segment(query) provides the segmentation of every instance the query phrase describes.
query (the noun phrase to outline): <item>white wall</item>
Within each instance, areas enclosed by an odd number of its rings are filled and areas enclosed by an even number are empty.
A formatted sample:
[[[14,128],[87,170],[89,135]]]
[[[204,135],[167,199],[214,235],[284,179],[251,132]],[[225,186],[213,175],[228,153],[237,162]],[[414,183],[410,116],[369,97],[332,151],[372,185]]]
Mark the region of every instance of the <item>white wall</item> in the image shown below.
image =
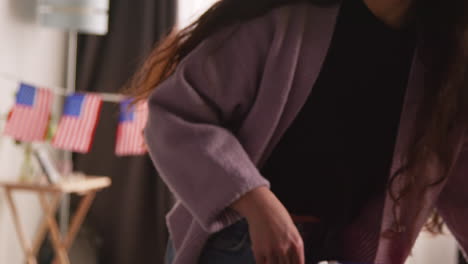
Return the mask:
[[[218,0],[178,0],[178,15],[177,24],[179,28],[183,28],[188,25],[192,22],[207,9],[214,4]]]
[[[66,42],[65,33],[52,29],[43,28],[35,23],[35,0],[0,0],[0,73],[9,73],[36,83],[53,86],[64,86],[64,77],[65,46]],[[20,246],[13,228],[12,219],[7,207],[4,194],[0,190],[0,264],[17,264],[24,263]],[[22,159],[22,152],[20,148],[16,147],[10,139],[0,135],[0,181],[17,179]],[[19,205],[19,212],[24,220],[24,225],[29,236],[35,231],[40,214],[39,205],[36,197],[22,194],[14,196]],[[0,115],[6,113],[14,101],[14,94],[17,87],[17,82],[5,80],[0,76]]]

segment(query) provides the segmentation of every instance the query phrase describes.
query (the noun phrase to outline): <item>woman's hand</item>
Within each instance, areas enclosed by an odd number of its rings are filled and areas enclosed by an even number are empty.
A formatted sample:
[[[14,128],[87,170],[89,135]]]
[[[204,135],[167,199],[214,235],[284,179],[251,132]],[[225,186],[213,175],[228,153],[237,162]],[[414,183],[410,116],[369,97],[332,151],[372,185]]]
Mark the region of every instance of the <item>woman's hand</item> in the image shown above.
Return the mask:
[[[256,264],[305,264],[304,248],[302,239],[294,223],[286,209],[272,192],[267,187],[260,187],[246,194],[231,206],[242,215],[246,217],[249,224],[249,231],[252,242],[252,247],[256,260]]]

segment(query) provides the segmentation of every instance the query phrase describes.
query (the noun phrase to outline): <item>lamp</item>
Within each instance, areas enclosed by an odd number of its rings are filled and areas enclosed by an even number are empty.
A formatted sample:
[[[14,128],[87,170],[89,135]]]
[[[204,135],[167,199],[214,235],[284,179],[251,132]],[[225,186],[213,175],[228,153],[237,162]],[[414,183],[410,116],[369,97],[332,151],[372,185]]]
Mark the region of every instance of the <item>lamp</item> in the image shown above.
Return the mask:
[[[38,15],[39,21],[43,26],[53,27],[90,34],[103,35],[107,33],[108,27],[108,18],[109,0],[38,0]]]
[[[108,31],[108,22],[109,0],[37,0],[37,11],[39,23],[44,26],[56,28],[68,31],[68,54],[67,58],[66,89],[66,94],[75,92],[76,80],[76,69],[77,47],[78,32],[83,33],[99,35],[105,35]],[[69,221],[69,208],[70,198],[68,195],[64,195],[61,206],[60,215],[60,228],[62,233],[66,233]],[[65,164],[65,168],[63,172],[66,175],[70,174],[72,169],[72,156],[70,152],[64,152],[63,159]]]

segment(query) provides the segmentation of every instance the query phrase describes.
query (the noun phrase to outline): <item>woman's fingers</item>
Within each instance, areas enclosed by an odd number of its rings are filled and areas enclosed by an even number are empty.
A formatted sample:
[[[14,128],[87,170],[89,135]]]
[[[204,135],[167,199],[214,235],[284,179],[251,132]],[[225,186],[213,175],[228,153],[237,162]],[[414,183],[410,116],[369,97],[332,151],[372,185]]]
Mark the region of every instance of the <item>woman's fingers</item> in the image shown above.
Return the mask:
[[[299,262],[297,263],[300,264],[305,264],[305,253],[304,244],[302,238],[300,238],[296,243],[295,249],[297,253]]]
[[[301,263],[298,261],[300,261],[299,256],[297,253],[297,249],[293,248],[292,247],[288,254],[288,256],[290,263],[295,264],[297,264]]]
[[[262,252],[254,253],[255,261],[256,264],[305,264],[305,259],[302,238],[300,240],[292,244],[288,248],[278,249],[271,252]]]
[[[291,264],[305,264],[305,259],[304,248],[302,239],[299,239],[290,250],[288,256]]]
[[[253,246],[252,249],[254,253],[255,261],[256,264],[305,264],[305,258],[303,242],[302,237],[299,235],[294,238],[290,238],[289,242],[284,243],[279,243],[275,246],[267,245],[264,244],[258,247]]]
[[[283,253],[285,254],[283,254],[279,257],[280,261],[281,264],[295,264],[297,263],[291,262],[290,256],[289,258],[289,253],[288,253],[290,250],[287,251]]]
[[[261,257],[257,257],[255,258],[256,262],[256,264],[291,264],[288,257],[286,256],[282,256],[278,254],[274,253],[272,253],[267,256]]]
[[[267,260],[265,256],[258,253],[254,250],[255,263],[258,264],[267,264]]]
[[[276,262],[273,263],[286,264],[302,264],[298,262],[300,261],[299,260],[296,247],[294,243],[289,244],[281,247],[275,251],[275,253],[274,257]],[[296,257],[291,257],[294,255]]]
[[[289,256],[290,256],[291,263],[296,264],[305,264],[305,258],[303,250],[301,250],[297,248],[293,248],[291,251]]]
[[[268,257],[267,260],[267,264],[283,264],[280,260],[278,256],[277,256],[272,255]]]

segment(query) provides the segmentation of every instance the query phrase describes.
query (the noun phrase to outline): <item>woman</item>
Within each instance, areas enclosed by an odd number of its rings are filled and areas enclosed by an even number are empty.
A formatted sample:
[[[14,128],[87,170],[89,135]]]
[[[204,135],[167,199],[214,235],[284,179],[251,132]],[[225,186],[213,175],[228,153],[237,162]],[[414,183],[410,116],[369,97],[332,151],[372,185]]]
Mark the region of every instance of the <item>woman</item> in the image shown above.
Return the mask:
[[[419,232],[430,215],[432,220],[428,226],[433,232],[440,232],[440,216],[453,232],[463,249],[468,250],[468,230],[464,226],[468,218],[468,196],[464,190],[468,180],[464,174],[468,169],[468,150],[464,143],[468,112],[468,22],[467,1],[409,0],[345,0],[341,2],[320,0],[222,0],[205,13],[196,23],[166,40],[153,53],[134,82],[136,100],[149,99],[150,116],[145,134],[151,156],[162,177],[175,195],[178,201],[167,217],[170,237],[167,262],[176,264],[215,263],[315,263],[324,259],[366,263],[403,264]]]

